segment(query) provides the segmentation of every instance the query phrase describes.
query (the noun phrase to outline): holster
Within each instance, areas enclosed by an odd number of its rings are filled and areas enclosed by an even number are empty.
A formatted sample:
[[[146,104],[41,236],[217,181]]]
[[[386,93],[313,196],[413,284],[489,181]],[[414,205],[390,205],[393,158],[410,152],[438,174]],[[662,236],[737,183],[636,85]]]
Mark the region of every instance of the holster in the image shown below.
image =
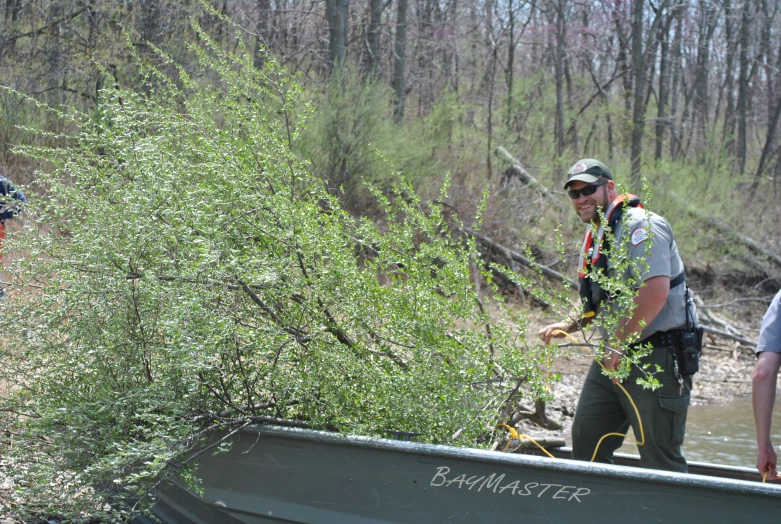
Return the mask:
[[[641,345],[649,344],[653,347],[664,347],[668,349],[677,361],[679,373],[684,376],[695,374],[699,369],[699,361],[702,348],[703,334],[704,332],[702,327],[695,327],[691,329],[677,329],[661,332],[657,332],[636,344]]]
[[[690,330],[681,330],[681,334],[680,343],[677,349],[676,354],[681,375],[692,375],[699,370],[699,361],[702,349],[702,343],[704,331],[702,327],[696,327]]]

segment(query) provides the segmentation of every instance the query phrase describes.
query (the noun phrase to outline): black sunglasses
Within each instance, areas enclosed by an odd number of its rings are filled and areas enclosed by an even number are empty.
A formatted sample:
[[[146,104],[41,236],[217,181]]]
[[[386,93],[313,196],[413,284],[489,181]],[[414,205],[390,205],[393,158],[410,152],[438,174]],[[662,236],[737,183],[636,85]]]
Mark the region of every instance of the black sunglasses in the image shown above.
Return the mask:
[[[590,196],[596,192],[597,188],[607,183],[609,181],[605,180],[604,181],[586,186],[580,189],[572,189],[567,191],[567,193],[571,199],[578,199],[581,194],[585,196]]]

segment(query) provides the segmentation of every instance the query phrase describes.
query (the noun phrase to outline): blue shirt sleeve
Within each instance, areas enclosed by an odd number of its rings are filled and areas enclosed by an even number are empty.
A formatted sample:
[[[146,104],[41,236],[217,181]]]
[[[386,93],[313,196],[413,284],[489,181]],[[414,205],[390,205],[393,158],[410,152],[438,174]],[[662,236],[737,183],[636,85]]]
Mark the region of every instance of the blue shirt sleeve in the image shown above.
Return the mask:
[[[15,187],[11,181],[0,174],[0,220],[4,220],[14,218],[21,212],[22,208],[21,204],[26,203],[27,199],[21,191]]]
[[[761,325],[759,339],[756,350],[757,354],[764,351],[781,353],[781,290],[775,296],[765,314]]]

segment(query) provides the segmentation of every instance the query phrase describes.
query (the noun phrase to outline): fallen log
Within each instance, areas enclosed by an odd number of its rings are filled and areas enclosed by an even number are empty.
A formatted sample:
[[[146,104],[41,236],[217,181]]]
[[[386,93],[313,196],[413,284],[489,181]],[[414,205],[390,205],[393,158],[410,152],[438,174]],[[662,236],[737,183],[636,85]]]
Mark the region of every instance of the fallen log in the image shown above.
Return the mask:
[[[699,296],[697,296],[694,292],[690,290],[691,295],[694,302],[697,307],[698,314],[708,320],[712,324],[721,326],[728,333],[735,336],[743,336],[740,331],[727,321],[716,315],[704,307],[704,303]]]
[[[719,346],[712,344],[703,344],[703,350],[724,352],[733,354],[738,353],[738,355],[743,354],[750,352],[753,357],[755,351],[751,347],[744,344],[739,343],[737,348],[733,347],[732,348]]]
[[[725,331],[714,328],[710,326],[704,325],[703,330],[708,333],[726,338],[740,342],[740,343],[756,347],[757,342],[746,338],[741,336],[734,335]]]
[[[510,166],[503,174],[501,186],[505,187],[510,178],[514,176],[518,178],[529,186],[545,198],[552,198],[553,196],[550,190],[542,184],[523,167],[520,162],[516,159],[504,148],[500,146],[494,151],[496,156],[510,164]]]
[[[781,256],[778,255],[766,249],[758,242],[740,233],[731,227],[720,222],[714,218],[703,214],[690,206],[677,195],[673,194],[674,199],[685,211],[689,215],[698,220],[707,224],[723,234],[727,235],[733,238],[743,245],[747,247],[752,251],[772,261],[779,267],[781,267]]]
[[[486,245],[502,254],[508,261],[513,260],[533,269],[538,270],[544,275],[553,280],[567,284],[570,288],[577,289],[578,285],[575,281],[556,271],[546,266],[540,264],[504,246],[484,235],[464,226],[463,231]]]
[[[515,261],[524,265],[532,269],[538,270],[544,275],[552,280],[564,283],[573,289],[578,289],[578,285],[575,281],[556,271],[548,267],[538,263],[513,250],[512,250],[481,233],[475,231],[468,227],[464,227],[460,229],[466,234],[473,237],[492,249],[498,252],[509,262]],[[459,214],[458,210],[454,206],[438,200],[435,200],[430,203],[443,206]],[[511,271],[516,272],[510,265],[505,264]],[[453,230],[458,232],[458,229]]]

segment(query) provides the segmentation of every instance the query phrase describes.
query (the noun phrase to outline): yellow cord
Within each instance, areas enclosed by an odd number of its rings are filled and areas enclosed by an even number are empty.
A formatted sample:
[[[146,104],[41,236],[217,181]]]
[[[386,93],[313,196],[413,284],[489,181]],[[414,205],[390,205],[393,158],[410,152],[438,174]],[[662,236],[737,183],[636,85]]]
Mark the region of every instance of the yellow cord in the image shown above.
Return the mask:
[[[632,439],[639,446],[643,446],[645,443],[645,439],[643,426],[639,411],[634,402],[631,396],[623,386],[619,383],[617,383],[618,387],[626,394],[636,414],[640,433],[640,441]],[[590,462],[595,460],[599,447],[605,438],[612,436],[616,436],[628,438],[628,434],[622,434],[616,432],[603,435],[598,442],[596,446]],[[569,338],[574,342],[578,344],[578,341],[568,333],[562,330],[555,330],[551,333],[560,333]],[[595,357],[595,359],[602,369],[606,370],[603,364]]]
[[[627,396],[636,414],[640,433],[640,441],[632,439],[638,446],[642,446],[645,444],[645,440],[643,426],[638,409],[635,404],[632,398],[623,386],[619,383],[616,383]],[[628,437],[628,435],[615,432],[606,434],[601,437],[596,446],[594,452],[590,461],[593,462],[596,457],[598,449],[602,442],[606,437],[613,436]],[[602,368],[604,369],[603,365],[599,363]]]
[[[511,438],[508,442],[503,451],[507,451],[511,443],[512,439],[518,439],[516,440],[527,439],[529,440],[538,447],[547,455],[551,458],[555,458],[552,454],[548,452],[545,448],[533,439],[533,438],[523,434],[519,434],[514,428],[506,424],[498,424],[498,428],[500,426],[505,428],[511,433]],[[547,374],[546,378],[549,379],[551,374],[551,366],[552,362],[550,358],[547,361]]]
[[[617,383],[618,387],[625,393],[633,408],[637,417],[640,434],[640,441],[634,440],[637,445],[641,446],[645,444],[645,439],[643,426],[639,411],[631,396],[625,388],[619,383]],[[513,428],[505,424],[497,425],[504,427],[510,431],[511,439],[518,439],[527,438],[541,449],[547,455],[552,458],[556,458],[551,454],[542,446],[530,437],[519,433]],[[598,442],[596,446],[590,462],[595,460],[599,447],[604,439],[610,436],[617,436],[627,438],[628,434],[622,434],[616,432],[603,435]],[[568,333],[562,330],[555,330],[551,333],[560,333],[573,341],[578,344],[578,340],[573,337]],[[766,482],[769,471],[765,471],[762,476],[762,483]],[[605,366],[595,357],[595,359],[602,369],[606,370]],[[550,358],[548,361],[548,376],[550,376]],[[503,450],[505,451],[509,448],[510,440]],[[593,316],[593,312],[589,312],[589,316]]]
[[[551,458],[556,458],[550,453],[541,445],[532,438],[523,434],[519,434],[515,429],[510,426],[506,424],[499,424],[497,425],[508,429],[511,435],[511,440],[509,440],[503,451],[506,451],[509,447],[512,439],[522,440],[520,439],[527,439],[537,446],[547,455]]]

